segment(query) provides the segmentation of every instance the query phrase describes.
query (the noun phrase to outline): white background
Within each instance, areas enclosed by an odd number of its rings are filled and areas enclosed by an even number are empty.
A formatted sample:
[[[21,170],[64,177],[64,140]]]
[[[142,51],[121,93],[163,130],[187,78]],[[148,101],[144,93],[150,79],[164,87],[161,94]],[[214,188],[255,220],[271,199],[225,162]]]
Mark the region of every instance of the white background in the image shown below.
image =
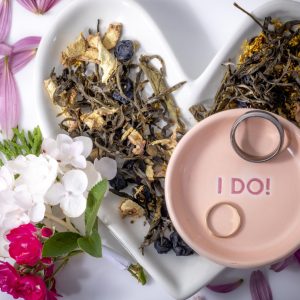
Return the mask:
[[[241,20],[245,16],[233,6],[232,0],[211,0],[207,1],[195,0],[138,0],[148,11],[161,28],[183,67],[190,78],[196,78],[205,68],[216,53],[236,30]],[[71,264],[58,276],[58,290],[64,295],[64,299],[79,299],[76,295],[79,289],[83,289],[87,300],[99,299],[104,300],[172,300],[158,284],[150,280],[149,284],[145,287],[139,286],[133,278],[126,272],[119,271],[114,265],[104,259],[100,260],[85,257],[74,260],[85,260],[79,264],[84,266],[79,269],[77,263]],[[13,43],[23,37],[30,35],[44,35],[50,27],[58,12],[72,0],[63,0],[45,16],[36,16],[23,9],[15,0],[11,0],[13,4],[13,25],[9,42]],[[266,275],[269,279],[273,292],[274,300],[300,300],[300,265],[294,264],[286,270],[280,273],[269,272],[266,268]],[[38,124],[34,109],[33,62],[17,75],[17,79],[22,99],[23,112],[21,124],[28,129]],[[198,295],[204,296],[206,300],[251,300],[248,278],[251,272],[250,270],[242,271],[228,270],[216,279],[215,283],[244,277],[245,282],[239,289],[229,294],[219,294],[213,293],[204,288]],[[240,0],[239,4],[250,11],[266,1],[262,0]],[[87,267],[94,266],[93,277],[87,271]],[[0,294],[0,299],[11,299],[2,294]],[[174,270],[175,273],[181,270]]]

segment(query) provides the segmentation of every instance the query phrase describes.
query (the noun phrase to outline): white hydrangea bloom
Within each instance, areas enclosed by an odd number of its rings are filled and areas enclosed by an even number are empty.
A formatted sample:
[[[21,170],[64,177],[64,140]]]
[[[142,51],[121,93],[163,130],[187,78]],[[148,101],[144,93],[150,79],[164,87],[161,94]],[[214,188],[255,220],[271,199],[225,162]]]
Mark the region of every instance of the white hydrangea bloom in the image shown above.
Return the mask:
[[[94,164],[96,170],[100,173],[102,177],[107,179],[108,180],[112,180],[117,174],[117,164],[116,160],[112,159],[108,157],[104,157],[100,159],[101,160],[95,159]]]
[[[39,222],[43,220],[45,212],[44,196],[48,190],[56,180],[58,169],[58,164],[56,160],[47,155],[43,154],[39,156],[32,155],[24,156],[20,156],[13,160],[7,162],[6,167],[16,178],[14,182],[14,188],[12,191],[14,192],[15,204],[26,212],[31,222]]]
[[[48,204],[53,205],[57,205],[59,204],[63,211],[66,216],[73,218],[80,217],[78,216],[82,215],[86,208],[86,198],[84,195],[88,186],[88,177],[83,171],[79,170],[72,170],[65,173],[60,182],[55,183],[48,191],[45,197]]]
[[[3,191],[8,189],[12,189],[14,185],[14,176],[12,172],[5,166],[2,166],[0,169],[0,191]]]
[[[69,166],[73,166],[73,167],[82,169],[86,168],[86,159],[90,154],[92,150],[93,144],[91,139],[83,136],[77,137],[73,139],[65,134],[59,134],[55,140],[50,138],[44,139],[42,146],[42,150],[46,153],[52,157],[57,160],[62,167]]]

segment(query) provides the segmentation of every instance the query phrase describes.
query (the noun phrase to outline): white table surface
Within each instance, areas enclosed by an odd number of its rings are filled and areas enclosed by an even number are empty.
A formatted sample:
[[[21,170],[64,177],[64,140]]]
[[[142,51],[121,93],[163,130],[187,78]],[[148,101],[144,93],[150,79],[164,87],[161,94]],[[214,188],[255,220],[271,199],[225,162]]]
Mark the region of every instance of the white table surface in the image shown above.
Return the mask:
[[[196,78],[204,69],[216,53],[220,49],[235,30],[244,15],[232,6],[233,0],[138,0],[148,10],[154,19],[162,29],[179,60],[189,77]],[[100,299],[105,300],[172,300],[159,284],[150,280],[146,286],[141,286],[126,272],[118,270],[114,265],[105,259],[94,259],[86,256],[82,258],[75,258],[73,263],[69,264],[58,277],[58,291],[64,295],[64,299],[79,299],[77,291],[82,288],[86,293],[86,300]],[[24,9],[13,0],[13,24],[9,42],[12,43],[23,37],[30,35],[44,35],[50,27],[58,12],[67,4],[74,0],[63,0],[45,16],[35,16]],[[300,298],[300,266],[296,264],[278,274],[270,271],[265,270],[273,292],[274,300],[296,300]],[[22,99],[22,126],[29,129],[37,125],[36,117],[34,109],[33,62],[17,75],[17,79]],[[206,300],[251,300],[248,278],[251,270],[240,271],[236,270],[228,270],[214,281],[223,282],[227,280],[241,278],[245,279],[243,286],[230,294],[218,294],[211,292],[204,288],[197,295],[204,296]],[[267,1],[263,0],[239,0],[239,4],[250,10]],[[0,299],[11,299],[11,298],[0,292]],[[114,243],[106,233],[105,240],[110,244]],[[87,270],[93,266],[93,275]]]

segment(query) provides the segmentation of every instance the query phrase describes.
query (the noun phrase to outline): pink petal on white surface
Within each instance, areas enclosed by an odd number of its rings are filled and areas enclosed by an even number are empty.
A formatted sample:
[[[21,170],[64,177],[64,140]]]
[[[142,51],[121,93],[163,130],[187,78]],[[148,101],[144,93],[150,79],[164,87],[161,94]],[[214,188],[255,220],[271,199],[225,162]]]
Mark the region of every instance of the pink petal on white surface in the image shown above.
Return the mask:
[[[48,11],[49,10],[60,1],[58,0],[36,0],[37,5],[38,9],[38,11],[41,15],[42,14]]]
[[[287,267],[292,263],[296,260],[295,259],[294,255],[292,255],[281,261],[273,264],[271,265],[270,269],[276,272],[279,272],[283,270]]]
[[[19,3],[20,4],[25,8],[30,11],[36,13],[38,12],[38,7],[37,9],[36,1],[34,0],[17,0]]]
[[[0,42],[2,42],[6,40],[10,31],[11,27],[12,15],[11,4],[11,0],[0,0]]]
[[[16,83],[12,73],[9,67],[8,58],[5,58],[2,68],[0,79],[0,125],[1,129],[6,136],[11,136],[12,132],[12,128],[16,127],[18,124],[20,116],[20,99]]]
[[[222,284],[214,285],[210,284],[206,286],[206,287],[212,291],[213,291],[217,293],[228,293],[238,288],[244,281],[243,279],[240,279],[233,282]]]
[[[38,47],[41,40],[41,37],[37,36],[28,36],[16,42],[13,46],[13,52],[16,53],[25,51],[36,50]]]
[[[35,57],[37,49],[39,45],[41,38],[36,36],[31,36],[20,40],[16,43],[13,46],[13,52],[10,58],[10,67],[13,74],[17,73],[19,71],[24,67]]]
[[[255,271],[253,271],[250,278],[250,290],[252,298],[252,300],[273,300],[271,289],[268,282],[263,273],[259,270]]]
[[[13,49],[12,47],[3,42],[1,43],[0,44],[0,55],[7,56],[8,56],[12,53]]]

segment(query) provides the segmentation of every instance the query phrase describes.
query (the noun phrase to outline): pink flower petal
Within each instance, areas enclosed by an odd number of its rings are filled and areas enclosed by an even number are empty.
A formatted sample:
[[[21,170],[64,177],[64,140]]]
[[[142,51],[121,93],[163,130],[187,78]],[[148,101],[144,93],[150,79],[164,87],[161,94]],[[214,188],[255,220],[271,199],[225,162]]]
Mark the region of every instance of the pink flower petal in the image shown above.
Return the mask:
[[[24,67],[35,57],[37,48],[38,48],[41,38],[36,36],[30,36],[20,40],[13,45],[13,52],[10,58],[10,68],[13,74],[17,73],[20,70]]]
[[[51,8],[59,2],[59,0],[36,0],[37,5],[39,13],[43,14],[44,13],[51,9]]]
[[[276,272],[279,272],[283,270],[291,264],[295,259],[294,255],[290,256],[285,259],[284,260],[271,265],[270,269]]]
[[[0,0],[0,42],[1,42],[5,41],[8,36],[9,33],[11,28],[12,15],[11,4],[11,0]]]
[[[36,1],[34,0],[17,0],[19,3],[20,4],[25,8],[30,11],[36,13],[38,12],[38,7],[37,9]]]
[[[0,43],[0,55],[7,56],[11,54],[13,49],[13,48],[5,43]]]
[[[216,285],[212,285],[210,284],[206,286],[206,287],[212,291],[219,293],[228,293],[236,289],[242,284],[244,280],[242,279],[240,279],[234,282],[224,284]]]
[[[10,136],[12,132],[11,130],[18,125],[20,114],[20,99],[15,80],[9,68],[8,60],[9,59],[5,58],[2,68],[0,79],[0,126],[3,132],[6,136]]]
[[[22,39],[17,42],[13,45],[13,53],[17,54],[16,53],[25,51],[36,50],[38,47],[41,40],[41,37],[37,36],[29,36],[27,37]]]
[[[300,249],[298,249],[294,254],[294,256],[299,264],[300,264]]]
[[[253,271],[250,278],[250,290],[252,298],[252,300],[273,300],[271,289],[268,282],[263,273],[259,270],[255,271]]]

